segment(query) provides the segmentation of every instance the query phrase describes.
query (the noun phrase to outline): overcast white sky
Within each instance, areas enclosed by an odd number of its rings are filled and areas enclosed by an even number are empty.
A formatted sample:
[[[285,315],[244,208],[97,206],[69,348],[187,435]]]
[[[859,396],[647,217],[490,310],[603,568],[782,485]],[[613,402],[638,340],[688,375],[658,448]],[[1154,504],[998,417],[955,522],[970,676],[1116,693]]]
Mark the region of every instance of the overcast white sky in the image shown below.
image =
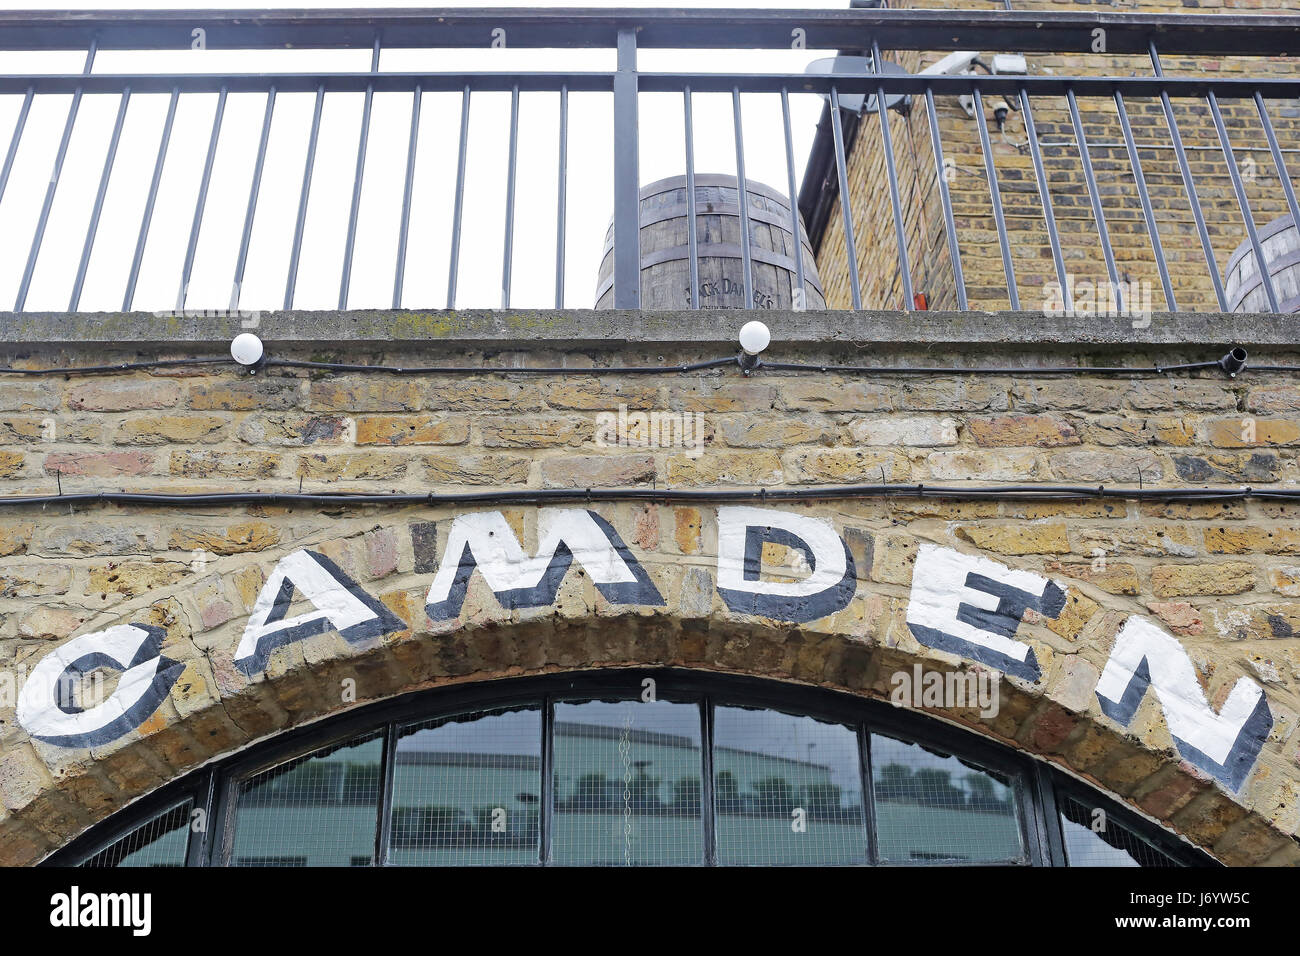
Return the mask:
[[[299,309],[336,308],[364,94],[331,93],[326,96],[294,305]],[[445,307],[461,94],[440,92],[423,98],[403,305],[411,309]],[[167,94],[132,95],[79,308],[89,311],[120,309],[167,108]],[[494,307],[500,305],[510,93],[477,93],[473,97],[457,307]],[[265,94],[229,94],[186,307],[223,309],[228,303],[265,104]],[[375,97],[348,307],[387,307],[391,302],[411,105],[410,93],[380,93]],[[279,308],[282,303],[314,102],[314,93],[278,95],[240,305],[249,309]],[[550,307],[554,300],[558,93],[522,93],[511,306]],[[115,94],[87,94],[83,98],[27,302],[27,310],[64,310],[67,306],[120,98]],[[591,308],[605,231],[612,209],[612,113],[609,93],[571,93],[565,306]],[[175,302],[217,98],[216,93],[182,95],[134,302],[138,310],[170,309]],[[0,211],[0,310],[13,308],[72,96],[40,95],[35,98]],[[369,50],[226,53],[185,51],[146,54],[105,51],[96,58],[95,72],[282,72],[304,70],[366,71]],[[613,51],[490,50],[486,48],[478,51],[395,50],[381,55],[381,71],[613,70]],[[684,173],[682,104],[678,94],[641,94],[641,183]],[[774,94],[742,95],[747,177],[787,191],[780,99]],[[799,71],[825,51],[642,51],[641,70]],[[695,94],[696,171],[735,174],[735,155],[729,94]],[[79,73],[84,52],[0,55],[2,72]],[[791,96],[797,183],[801,179],[822,101],[806,94]],[[0,8],[176,9],[177,4],[140,0],[43,4],[36,0]],[[674,7],[833,7],[833,3],[796,0],[679,0]],[[21,105],[22,95],[0,95],[0,158],[5,154]],[[228,0],[221,8],[358,6],[357,0],[290,5]],[[621,0],[590,7],[663,6],[662,1]],[[576,6],[572,1],[534,0],[529,7]],[[488,6],[448,0],[442,6]],[[375,7],[419,6],[385,1]]]

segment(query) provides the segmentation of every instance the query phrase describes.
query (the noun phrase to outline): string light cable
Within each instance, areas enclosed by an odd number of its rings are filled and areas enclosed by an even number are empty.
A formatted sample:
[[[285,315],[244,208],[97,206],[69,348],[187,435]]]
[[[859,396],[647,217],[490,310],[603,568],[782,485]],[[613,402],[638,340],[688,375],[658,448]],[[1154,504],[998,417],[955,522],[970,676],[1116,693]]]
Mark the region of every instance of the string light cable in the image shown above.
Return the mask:
[[[1247,365],[1248,352],[1236,346],[1217,360],[1145,367],[1121,366],[947,366],[854,365],[798,362],[765,362],[759,357],[771,341],[770,332],[764,322],[750,321],[740,329],[740,354],[676,365],[565,367],[507,367],[479,365],[409,366],[373,365],[269,357],[260,340],[253,333],[242,333],[232,341],[231,356],[144,360],[101,365],[40,368],[0,366],[0,375],[43,377],[91,375],[234,363],[252,375],[266,369],[281,368],[353,373],[376,373],[402,375],[602,375],[684,373],[737,366],[746,377],[761,369],[784,372],[896,375],[1141,375],[1219,369],[1232,378],[1249,368],[1256,371],[1300,371],[1297,365]]]
[[[791,488],[721,489],[685,489],[633,487],[436,492],[302,492],[259,491],[158,493],[104,491],[63,493],[60,474],[57,494],[0,496],[0,509],[57,505],[129,505],[163,508],[189,508],[205,506],[279,506],[297,504],[316,507],[544,504],[579,501],[760,502],[872,499],[1038,500],[1071,501],[1104,499],[1206,501],[1221,502],[1255,499],[1300,501],[1300,488],[1207,487],[1145,487],[1139,474],[1138,488],[1076,485],[938,485],[887,483]],[[235,362],[252,374],[273,367],[398,374],[515,374],[574,375],[686,372],[735,366],[746,376],[760,369],[828,374],[1019,375],[1066,374],[1137,375],[1217,369],[1233,379],[1248,368],[1246,349],[1237,346],[1217,360],[1142,368],[1121,366],[959,367],[871,366],[762,361],[760,357],[770,343],[770,331],[762,322],[750,321],[740,330],[740,354],[680,365],[567,368],[459,366],[401,367],[268,358],[259,338],[244,332],[232,342],[231,357],[170,359],[77,367],[36,369],[0,367],[0,374],[43,376],[94,374]],[[1300,365],[1248,366],[1255,371],[1300,371]]]
[[[297,504],[322,508],[381,506],[545,505],[572,502],[617,502],[632,501],[666,503],[757,502],[762,504],[861,499],[917,499],[1045,501],[1124,500],[1203,502],[1226,502],[1250,500],[1300,501],[1300,488],[1119,486],[1051,485],[934,485],[900,482],[816,487],[743,489],[630,487],[437,492],[221,492],[143,493],[116,491],[74,492],[46,495],[0,496],[0,509],[56,505],[132,505],[161,508],[183,508],[229,506],[281,506]]]

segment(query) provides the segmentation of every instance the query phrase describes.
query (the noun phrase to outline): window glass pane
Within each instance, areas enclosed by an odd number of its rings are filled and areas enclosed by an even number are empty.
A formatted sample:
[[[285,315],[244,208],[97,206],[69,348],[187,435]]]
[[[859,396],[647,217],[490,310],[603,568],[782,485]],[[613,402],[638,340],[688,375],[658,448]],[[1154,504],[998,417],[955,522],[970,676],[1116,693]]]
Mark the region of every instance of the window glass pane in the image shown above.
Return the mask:
[[[232,865],[260,866],[337,866],[372,865],[379,807],[382,732],[377,731],[343,745],[316,752],[259,773],[237,783]]]
[[[555,795],[552,859],[558,863],[600,865],[661,865],[702,863],[704,858],[701,807],[701,725],[698,705],[665,702],[594,702],[556,704],[554,725]]]
[[[1022,861],[1025,856],[1020,823],[1021,816],[1013,778],[936,750],[874,734],[871,738],[871,762],[879,857],[881,861],[902,863]]]
[[[493,865],[538,863],[541,775],[541,710],[535,707],[433,720],[406,727],[399,732],[394,778],[394,793],[388,862],[409,865]]]
[[[188,843],[190,816],[194,801],[188,799],[140,825],[125,836],[80,864],[84,867],[179,867],[185,865]]]
[[[1094,808],[1071,795],[1057,791],[1068,865],[1078,867],[1179,867],[1181,863],[1140,838],[1132,831],[1114,821],[1111,817],[1094,815]]]
[[[860,754],[854,728],[772,711],[719,706],[715,708],[713,769],[718,859],[723,864],[844,864],[866,862],[866,834],[861,794]]]

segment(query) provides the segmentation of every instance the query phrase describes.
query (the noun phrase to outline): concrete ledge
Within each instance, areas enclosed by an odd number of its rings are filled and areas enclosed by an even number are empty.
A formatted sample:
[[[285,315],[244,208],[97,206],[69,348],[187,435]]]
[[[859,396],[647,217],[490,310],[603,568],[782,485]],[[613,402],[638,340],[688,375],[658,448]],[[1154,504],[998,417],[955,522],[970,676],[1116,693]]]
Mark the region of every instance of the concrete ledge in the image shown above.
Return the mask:
[[[0,313],[0,345],[95,344],[110,346],[176,345],[182,342],[223,348],[237,333],[252,330],[269,343],[373,344],[438,343],[476,347],[490,345],[611,348],[630,342],[651,345],[732,345],[743,322],[760,317],[772,330],[775,345],[876,344],[899,346],[1086,346],[1126,349],[1151,345],[1232,346],[1300,346],[1300,317],[1275,314],[1155,313],[1146,327],[1136,328],[1128,317],[1052,317],[1040,312],[970,312],[824,311],[818,312],[711,310],[699,312],[649,312],[570,310],[350,310],[346,311],[277,311],[239,315],[143,313]]]

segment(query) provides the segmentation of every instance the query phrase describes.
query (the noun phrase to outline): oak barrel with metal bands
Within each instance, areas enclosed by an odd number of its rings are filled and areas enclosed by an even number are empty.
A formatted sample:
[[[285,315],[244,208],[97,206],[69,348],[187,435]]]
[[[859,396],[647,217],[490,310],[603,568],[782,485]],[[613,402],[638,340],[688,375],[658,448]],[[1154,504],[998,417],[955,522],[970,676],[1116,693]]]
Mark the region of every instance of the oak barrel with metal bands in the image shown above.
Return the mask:
[[[1257,233],[1281,313],[1300,313],[1300,233],[1290,215],[1285,215],[1259,228]],[[1251,243],[1247,238],[1231,254],[1225,274],[1226,278],[1225,294],[1229,311],[1240,313],[1265,313],[1271,310]]]
[[[802,304],[797,305],[796,242],[792,233],[789,199],[767,185],[746,179],[755,308],[764,309],[825,309],[825,302],[810,244],[800,221],[798,246],[803,257],[804,293]],[[641,282],[641,308],[648,310],[682,310],[690,308],[689,215],[685,176],[667,178],[641,188],[639,195]],[[700,174],[695,176],[699,303],[701,308],[741,309],[745,307],[739,192],[734,176]],[[611,221],[606,238],[598,281],[596,309],[613,308],[613,226]]]

